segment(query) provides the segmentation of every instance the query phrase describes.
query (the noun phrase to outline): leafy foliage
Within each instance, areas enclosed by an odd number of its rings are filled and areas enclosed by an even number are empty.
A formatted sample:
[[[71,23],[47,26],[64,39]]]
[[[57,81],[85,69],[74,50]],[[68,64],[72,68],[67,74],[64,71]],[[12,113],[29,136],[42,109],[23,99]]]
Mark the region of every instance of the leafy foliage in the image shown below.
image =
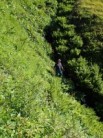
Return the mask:
[[[64,93],[67,89],[71,91],[73,86],[69,81],[67,84],[61,84],[61,79],[53,76],[52,66],[55,64],[50,60],[50,56],[52,51],[50,45],[46,42],[45,37],[44,28],[50,24],[51,18],[55,14],[57,5],[57,1],[48,0],[40,0],[36,1],[32,0],[4,0],[0,2],[0,26],[2,26],[0,32],[0,138],[38,138],[43,137],[58,138],[62,137],[77,138],[93,138],[98,138],[103,136],[103,125],[99,122],[99,118],[95,115],[94,111],[85,107],[75,100],[73,97],[66,93]],[[78,36],[74,38],[79,42],[82,46],[82,39]],[[70,29],[70,25],[66,27]]]
[[[103,74],[102,76],[103,70],[103,61],[102,63],[103,55],[103,38],[102,40],[103,32],[102,28],[103,20],[103,12],[102,14],[103,3],[101,0],[95,1],[86,0],[82,1],[80,0],[64,1],[60,1],[58,0],[59,2],[56,16],[51,25],[51,35],[53,48],[55,49],[56,53],[59,53],[58,57],[63,59],[62,60],[64,61],[66,68],[66,74],[70,74],[68,76],[72,77],[71,78],[80,89],[82,89],[82,84],[85,91],[92,91],[95,98],[94,98],[94,109],[97,104],[95,104],[96,103],[100,104],[100,109],[95,108],[97,113],[99,110],[99,114],[103,119],[103,114],[101,106],[103,102],[99,102],[100,94],[103,99]]]

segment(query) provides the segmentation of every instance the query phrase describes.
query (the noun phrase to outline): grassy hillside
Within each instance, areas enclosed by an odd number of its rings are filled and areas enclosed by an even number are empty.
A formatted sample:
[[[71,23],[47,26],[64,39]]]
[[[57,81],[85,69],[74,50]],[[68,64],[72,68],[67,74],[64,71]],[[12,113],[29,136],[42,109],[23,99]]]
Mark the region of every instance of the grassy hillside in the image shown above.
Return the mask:
[[[75,62],[81,64],[78,69],[74,67],[75,69],[79,71],[79,73],[76,73],[82,84],[88,88],[90,89],[86,91],[91,91],[91,93],[89,92],[87,92],[91,100],[92,99],[94,100],[91,102],[95,104],[92,104],[92,105],[96,111],[102,118],[103,120],[103,104],[102,106],[103,100],[103,61],[103,26],[102,28],[103,20],[103,1],[101,0],[94,1],[90,0],[86,0],[82,1],[78,1],[77,7],[75,6],[73,15],[72,22],[76,27],[76,31],[78,35],[82,38],[83,44],[81,50],[81,52],[79,56],[83,56]],[[80,74],[82,74],[82,77],[80,77]],[[82,66],[82,69],[79,68]],[[83,58],[85,59],[82,59]]]
[[[85,57],[90,60],[91,60],[97,64],[102,68],[103,68],[103,66],[101,58],[103,59],[102,52],[103,47],[102,45],[103,41],[102,37],[103,33],[103,29],[102,25],[103,21],[103,1],[99,0],[95,1],[87,0],[79,2],[78,1],[77,7],[75,7],[73,15],[73,21],[75,21],[76,19],[75,26],[76,24],[76,29],[79,35],[81,35],[81,36],[83,40],[83,46],[84,48],[82,52]]]
[[[85,0],[83,1],[79,1],[79,5],[80,3],[79,8],[83,10],[83,12],[87,12],[93,14],[91,15],[95,15],[99,17],[99,18],[103,18],[103,1],[101,0],[93,0],[95,1],[91,0]]]
[[[0,34],[0,138],[60,138],[64,137],[71,138],[102,138],[103,134],[103,124],[99,122],[99,118],[97,117],[92,109],[88,109],[75,100],[73,97],[65,93],[67,89],[73,91],[73,87],[70,81],[67,82],[67,84],[62,84],[61,79],[54,76],[53,73],[53,69],[54,63],[50,58],[52,51],[50,46],[45,39],[45,35],[44,31],[46,26],[50,24],[51,18],[55,14],[57,7],[57,1],[51,0],[48,1],[44,0],[37,1],[35,0],[2,0],[0,3],[0,27],[1,25]]]

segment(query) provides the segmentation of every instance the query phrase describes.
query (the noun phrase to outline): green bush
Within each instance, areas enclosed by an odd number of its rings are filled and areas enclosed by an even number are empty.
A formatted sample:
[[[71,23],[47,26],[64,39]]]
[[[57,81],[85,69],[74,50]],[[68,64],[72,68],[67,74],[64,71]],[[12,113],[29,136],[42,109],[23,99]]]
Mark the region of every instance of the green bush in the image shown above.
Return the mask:
[[[68,61],[68,65],[70,66],[71,70],[73,70],[76,76],[79,80],[81,83],[82,85],[82,83],[86,85],[85,86],[91,89],[95,92],[103,94],[103,83],[102,76],[100,72],[99,66],[95,64],[89,65],[89,64],[86,60],[86,59],[81,57],[76,60],[77,59],[75,59]]]

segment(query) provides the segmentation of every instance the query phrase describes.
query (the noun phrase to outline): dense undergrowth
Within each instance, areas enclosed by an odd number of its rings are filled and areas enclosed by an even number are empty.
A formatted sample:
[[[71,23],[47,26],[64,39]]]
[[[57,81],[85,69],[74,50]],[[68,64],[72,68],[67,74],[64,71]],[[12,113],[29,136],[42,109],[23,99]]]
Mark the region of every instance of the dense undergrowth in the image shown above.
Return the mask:
[[[102,138],[103,134],[103,125],[99,122],[99,118],[97,117],[92,109],[89,109],[82,105],[78,102],[70,95],[62,92],[69,91],[73,91],[73,86],[70,80],[65,84],[61,83],[61,79],[54,76],[52,68],[54,64],[50,59],[52,51],[50,45],[46,42],[45,37],[44,31],[46,26],[50,24],[52,18],[55,14],[57,7],[57,0],[38,0],[40,1],[32,0],[2,0],[0,3],[0,27],[1,25],[0,34],[0,138],[60,138],[64,137],[69,138]]]
[[[89,106],[93,107],[98,115],[103,119],[103,74],[102,76],[103,70],[103,36],[103,26],[102,28],[103,20],[103,1],[99,0],[98,1],[86,0],[83,1],[79,0],[73,0],[69,1],[65,0],[64,1],[60,0],[58,0],[58,7],[56,15],[50,26],[47,28],[51,31],[51,35],[49,35],[47,30],[47,37],[48,41],[52,43],[52,46],[55,51],[56,54],[58,54],[57,58],[60,57],[63,61],[66,67],[66,75],[68,75],[75,82],[75,86],[77,86],[82,92],[86,94],[88,101]]]

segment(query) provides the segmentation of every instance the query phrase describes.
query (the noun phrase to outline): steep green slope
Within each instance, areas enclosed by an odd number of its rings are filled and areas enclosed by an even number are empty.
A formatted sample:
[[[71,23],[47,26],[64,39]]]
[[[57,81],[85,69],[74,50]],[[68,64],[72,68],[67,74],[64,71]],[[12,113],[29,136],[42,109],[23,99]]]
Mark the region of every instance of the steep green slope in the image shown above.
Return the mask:
[[[89,91],[88,94],[93,101],[91,102],[95,103],[92,105],[96,111],[102,118],[103,119],[103,77],[102,73],[103,73],[103,31],[103,1],[101,0],[94,1],[90,0],[86,0],[82,1],[78,1],[78,3],[76,7],[75,6],[74,11],[72,15],[72,23],[75,24],[77,34],[82,38],[83,44],[81,50],[81,52],[79,56],[81,56],[83,57],[79,59],[75,62],[77,63],[70,63],[75,67],[73,67],[81,83],[89,89],[92,93],[91,95]],[[78,65],[77,66],[77,67],[74,66]]]
[[[86,57],[89,61],[95,62],[97,64],[102,68],[103,68],[102,60],[103,58],[102,52],[103,46],[102,47],[103,40],[102,35],[103,37],[103,29],[102,25],[103,21],[103,1],[99,0],[95,1],[87,0],[79,2],[78,3],[77,5],[74,9],[73,17],[72,19],[74,23],[76,26],[76,30],[81,37],[82,37],[83,43],[83,49],[81,54]]]
[[[53,76],[52,66],[55,64],[50,60],[51,50],[50,45],[46,41],[44,37],[45,35],[43,30],[51,22],[51,17],[55,14],[55,10],[57,6],[57,2],[53,0],[46,1],[46,0],[39,1],[29,0],[4,0],[0,2],[0,27],[1,25],[0,34],[0,138],[57,138],[67,137],[70,138],[102,138],[103,134],[103,125],[99,121],[99,119],[91,109],[87,109],[79,103],[71,96],[62,92],[65,92],[67,86],[61,83],[61,79]],[[71,89],[72,85],[68,81],[68,89]]]
[[[99,0],[98,1],[86,0],[83,1],[79,0],[66,1],[58,0],[59,3],[56,15],[50,27],[49,27],[51,31],[51,35],[50,37],[48,33],[48,39],[52,44],[52,46],[55,50],[56,54],[59,52],[58,57],[62,58],[65,64],[66,68],[66,75],[68,75],[74,81],[76,86],[84,93],[86,94],[88,104],[93,107],[99,116],[103,119],[103,74],[102,76],[103,70],[103,36],[103,26],[102,28],[103,20],[103,10],[102,12],[103,6],[103,1]]]

